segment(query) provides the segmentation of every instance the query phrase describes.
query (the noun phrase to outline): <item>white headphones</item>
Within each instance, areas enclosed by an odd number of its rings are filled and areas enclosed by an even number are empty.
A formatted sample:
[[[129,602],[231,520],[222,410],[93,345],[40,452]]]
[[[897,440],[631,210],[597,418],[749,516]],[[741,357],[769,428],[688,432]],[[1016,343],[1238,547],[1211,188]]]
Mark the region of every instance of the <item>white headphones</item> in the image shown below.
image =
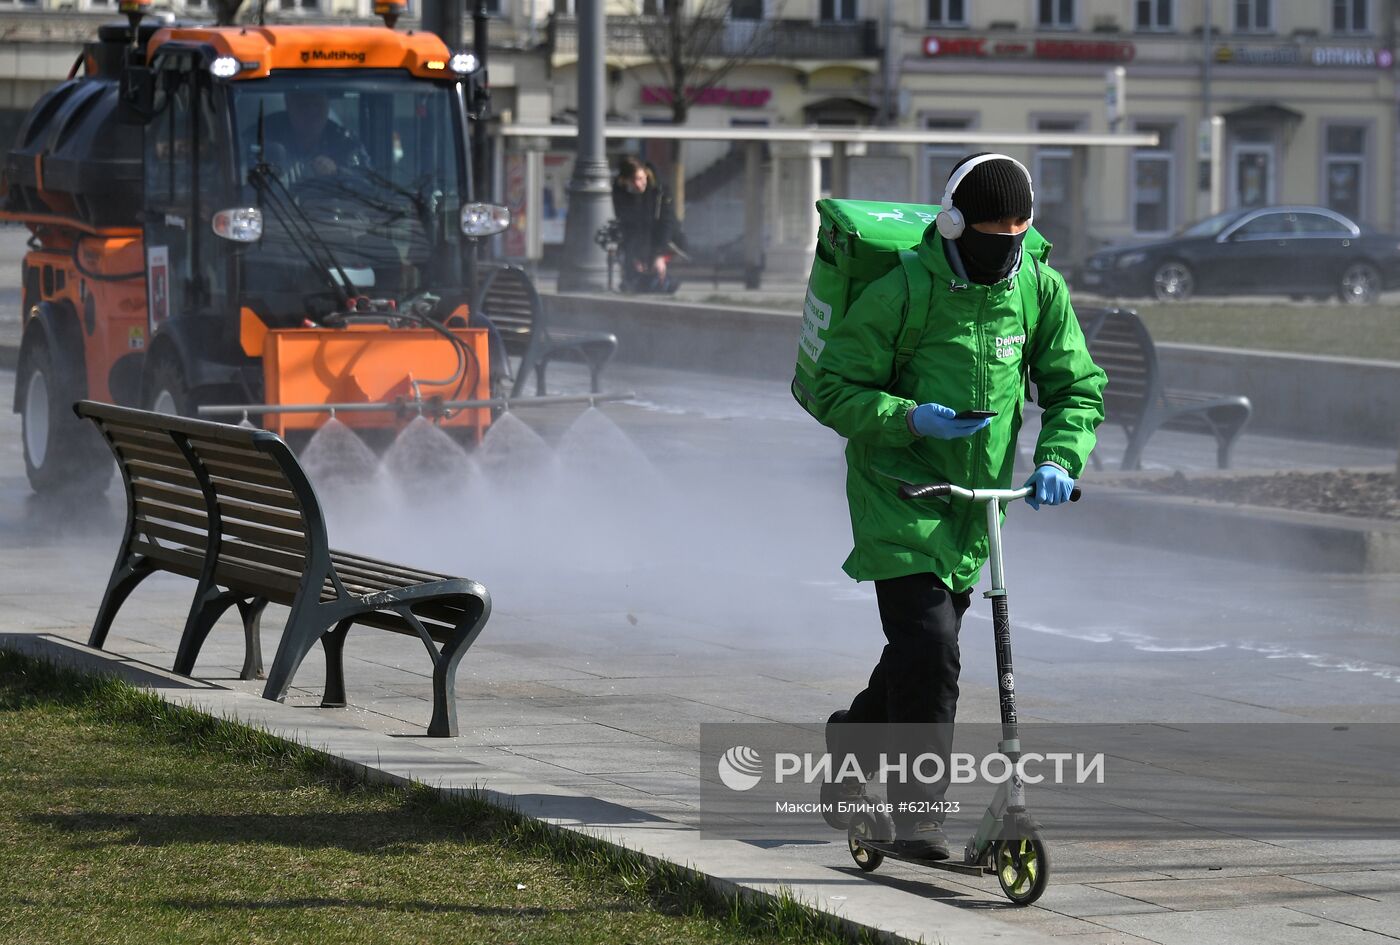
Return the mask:
[[[971,159],[956,169],[948,181],[940,203],[940,211],[935,221],[938,232],[947,239],[954,240],[960,237],[965,230],[966,224],[962,214],[953,204],[954,194],[957,188],[973,169],[984,163],[995,160],[1005,160],[1011,162],[1025,174],[1028,186],[1031,190],[1032,204],[1031,221],[1034,214],[1034,189],[1030,173],[1020,162],[1006,155],[993,153],[980,155]]]

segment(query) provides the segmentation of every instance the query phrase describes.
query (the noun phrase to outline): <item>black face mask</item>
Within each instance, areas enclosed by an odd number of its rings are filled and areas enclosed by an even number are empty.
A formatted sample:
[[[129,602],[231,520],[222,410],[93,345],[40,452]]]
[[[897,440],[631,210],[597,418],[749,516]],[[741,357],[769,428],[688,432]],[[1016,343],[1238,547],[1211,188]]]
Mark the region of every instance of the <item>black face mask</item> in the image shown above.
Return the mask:
[[[969,279],[974,283],[992,285],[1007,277],[1014,265],[1025,234],[987,234],[968,226],[956,242],[959,254]]]

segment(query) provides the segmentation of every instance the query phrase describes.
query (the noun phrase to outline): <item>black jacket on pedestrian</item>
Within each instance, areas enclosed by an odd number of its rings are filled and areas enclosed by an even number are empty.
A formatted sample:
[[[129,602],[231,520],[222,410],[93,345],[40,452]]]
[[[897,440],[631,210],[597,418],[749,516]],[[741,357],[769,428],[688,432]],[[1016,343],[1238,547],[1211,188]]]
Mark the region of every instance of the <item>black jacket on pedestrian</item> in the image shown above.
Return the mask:
[[[649,267],[656,258],[668,252],[668,244],[673,240],[675,219],[673,202],[670,196],[656,180],[654,174],[647,171],[648,186],[642,193],[632,193],[620,181],[615,181],[612,193],[615,216],[621,228],[621,253],[625,266],[639,260]]]

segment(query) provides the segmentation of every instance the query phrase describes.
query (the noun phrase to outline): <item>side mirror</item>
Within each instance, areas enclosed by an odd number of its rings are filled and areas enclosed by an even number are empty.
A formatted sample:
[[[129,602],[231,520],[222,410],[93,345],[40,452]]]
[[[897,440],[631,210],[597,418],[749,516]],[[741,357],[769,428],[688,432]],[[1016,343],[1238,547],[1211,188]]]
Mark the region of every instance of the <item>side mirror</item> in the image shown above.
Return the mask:
[[[155,73],[146,66],[129,66],[121,72],[119,94],[125,121],[134,124],[144,124],[153,116],[155,95]]]

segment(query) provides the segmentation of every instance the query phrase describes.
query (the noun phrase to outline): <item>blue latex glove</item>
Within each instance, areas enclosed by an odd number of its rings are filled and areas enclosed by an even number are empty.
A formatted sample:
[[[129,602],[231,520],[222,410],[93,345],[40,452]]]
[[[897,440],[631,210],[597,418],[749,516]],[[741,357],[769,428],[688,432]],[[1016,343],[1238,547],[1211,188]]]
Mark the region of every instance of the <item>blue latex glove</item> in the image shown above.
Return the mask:
[[[1023,486],[1034,487],[1034,492],[1025,498],[1026,503],[1033,509],[1038,510],[1042,503],[1052,506],[1068,501],[1075,484],[1066,472],[1057,466],[1049,464],[1041,464]]]
[[[914,407],[907,415],[910,429],[919,436],[929,436],[941,439],[950,439],[969,436],[981,430],[991,423],[992,418],[954,420],[956,410],[937,403],[925,403]]]

